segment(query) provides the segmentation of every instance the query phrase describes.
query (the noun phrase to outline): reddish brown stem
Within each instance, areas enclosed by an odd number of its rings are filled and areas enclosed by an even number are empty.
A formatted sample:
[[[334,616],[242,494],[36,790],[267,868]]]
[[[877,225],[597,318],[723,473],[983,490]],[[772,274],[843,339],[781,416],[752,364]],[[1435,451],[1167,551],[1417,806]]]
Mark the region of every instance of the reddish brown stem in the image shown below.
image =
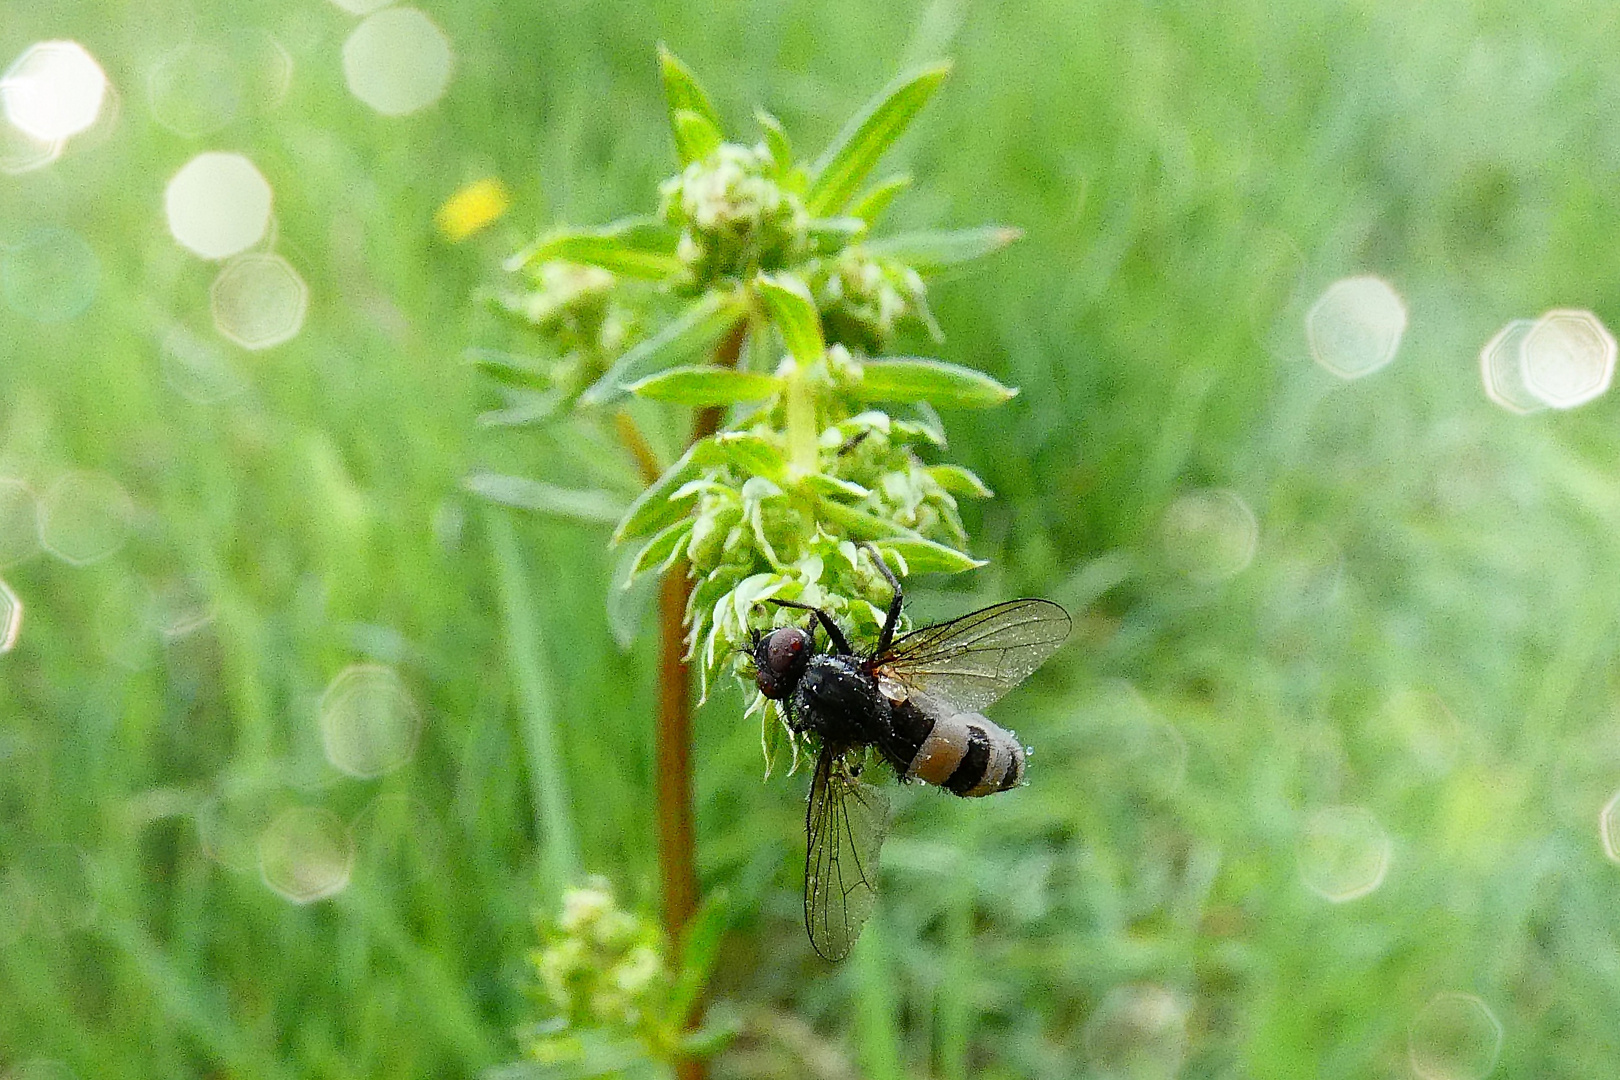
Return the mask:
[[[678,948],[697,905],[691,753],[692,741],[691,673],[684,657],[686,649],[684,619],[691,586],[684,560],[671,567],[662,579],[659,596],[659,685],[655,748],[657,830],[666,935]],[[714,362],[731,367],[738,361],[747,325],[740,322],[717,347]],[[694,417],[693,442],[715,433],[721,420],[721,409],[705,408]],[[699,1059],[684,1059],[677,1063],[678,1080],[704,1080],[705,1066]],[[645,456],[629,438],[627,442],[646,468]]]

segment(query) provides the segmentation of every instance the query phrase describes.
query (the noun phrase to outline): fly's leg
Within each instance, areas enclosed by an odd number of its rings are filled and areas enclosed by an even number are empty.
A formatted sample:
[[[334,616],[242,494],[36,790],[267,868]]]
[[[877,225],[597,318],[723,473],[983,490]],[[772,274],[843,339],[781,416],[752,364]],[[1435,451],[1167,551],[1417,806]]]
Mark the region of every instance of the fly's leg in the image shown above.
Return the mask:
[[[863,542],[862,546],[867,550],[874,564],[894,591],[888,608],[885,623],[881,632],[874,656],[884,656],[891,646],[901,610],[903,595],[901,584],[874,545],[869,542]]]
[[[813,606],[794,601],[771,598],[764,601],[776,605],[810,612],[814,621],[819,621],[827,633],[836,653],[846,655],[853,655],[849,642],[828,613]]]

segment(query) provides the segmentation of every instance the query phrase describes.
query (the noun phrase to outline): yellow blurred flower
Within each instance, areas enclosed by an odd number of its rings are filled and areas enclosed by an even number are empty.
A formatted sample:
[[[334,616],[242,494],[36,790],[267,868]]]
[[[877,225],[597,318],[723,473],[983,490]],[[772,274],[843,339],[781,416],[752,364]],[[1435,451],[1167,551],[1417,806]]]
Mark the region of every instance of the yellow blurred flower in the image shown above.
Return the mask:
[[[487,178],[466,185],[442,204],[435,216],[436,225],[443,236],[451,242],[458,242],[488,226],[503,215],[510,205],[509,193],[499,179]]]

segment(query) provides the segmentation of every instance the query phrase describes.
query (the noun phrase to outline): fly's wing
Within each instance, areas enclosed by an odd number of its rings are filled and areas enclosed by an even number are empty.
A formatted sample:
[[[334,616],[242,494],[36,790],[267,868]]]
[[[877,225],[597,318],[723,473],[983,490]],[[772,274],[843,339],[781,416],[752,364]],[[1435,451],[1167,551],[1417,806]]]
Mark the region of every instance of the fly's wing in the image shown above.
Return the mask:
[[[875,905],[879,852],[888,825],[888,797],[879,789],[859,779],[841,753],[823,747],[819,757],[811,787],[807,817],[807,851],[804,892],[805,923],[812,946],[823,958],[834,962],[846,956]]]
[[[921,628],[897,640],[886,655],[873,659],[875,671],[963,708],[982,712],[1038,668],[1065,640],[1071,628],[1071,618],[1059,604],[1039,599],[1020,599],[994,605],[941,624]]]

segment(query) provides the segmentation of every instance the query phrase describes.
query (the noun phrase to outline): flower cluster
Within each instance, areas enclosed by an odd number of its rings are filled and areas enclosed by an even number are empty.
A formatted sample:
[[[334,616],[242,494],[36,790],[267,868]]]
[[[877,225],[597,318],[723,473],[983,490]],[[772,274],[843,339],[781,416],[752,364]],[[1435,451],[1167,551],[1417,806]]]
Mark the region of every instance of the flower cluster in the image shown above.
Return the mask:
[[[660,1056],[667,1056],[679,1036],[669,1017],[672,980],[661,951],[661,933],[653,922],[618,908],[608,882],[595,877],[584,886],[565,892],[562,913],[554,924],[540,923],[543,945],[530,955],[543,1001],[555,1012],[555,1020],[530,1033],[525,1043],[528,1057],[552,1065],[579,1060],[585,1053],[587,1031],[602,1031],[636,1040]]]
[[[881,353],[903,319],[919,321],[936,340],[944,338],[926,303],[927,286],[920,273],[898,260],[874,254],[857,244],[820,263],[809,282],[822,317],[828,342],[869,354]]]
[[[800,196],[786,189],[778,180],[776,165],[765,148],[724,143],[702,158],[692,162],[661,186],[660,218],[680,233],[675,252],[682,265],[685,289],[696,293],[723,278],[743,279],[755,273],[779,269],[801,259],[807,251],[809,215]]]

